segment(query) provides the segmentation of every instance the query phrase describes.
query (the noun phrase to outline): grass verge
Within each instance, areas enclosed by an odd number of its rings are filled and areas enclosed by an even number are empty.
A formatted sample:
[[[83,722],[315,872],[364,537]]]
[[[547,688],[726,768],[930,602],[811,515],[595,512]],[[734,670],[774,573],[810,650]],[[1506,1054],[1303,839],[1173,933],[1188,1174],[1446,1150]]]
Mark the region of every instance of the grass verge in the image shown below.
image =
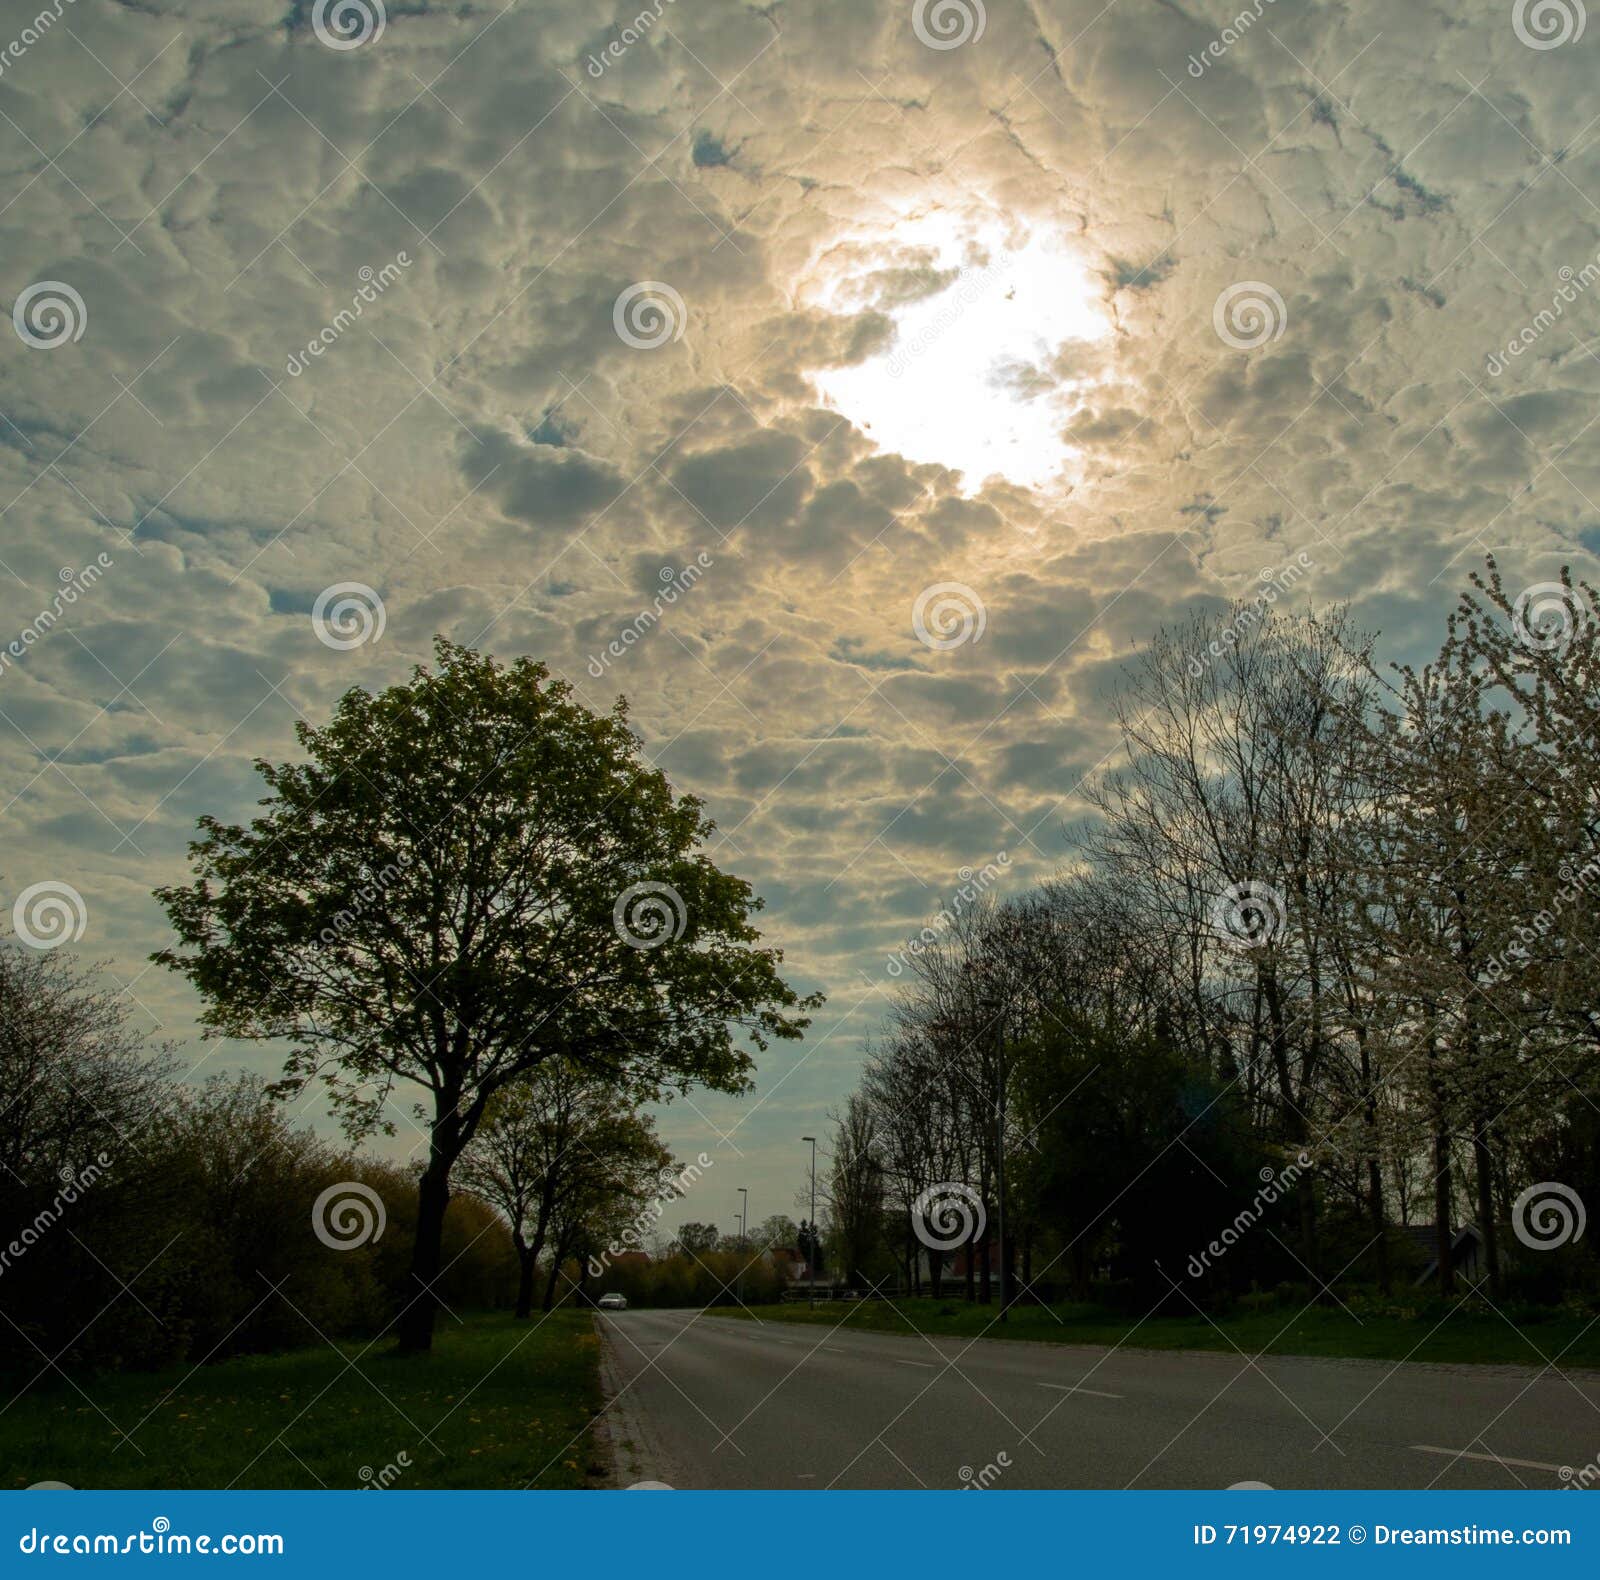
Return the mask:
[[[240,1358],[192,1370],[106,1375],[32,1389],[0,1412],[0,1453],[11,1487],[52,1479],[80,1488],[354,1488],[383,1483],[397,1488],[578,1488],[594,1484],[603,1472],[588,1424],[601,1405],[598,1338],[586,1313],[561,1311],[526,1323],[500,1315],[441,1321],[432,1354],[401,1359],[387,1340],[365,1352],[359,1343]]]
[[[1532,1318],[1519,1312],[1517,1321],[1482,1306],[1419,1306],[1414,1313],[1321,1307],[1238,1313],[1209,1320],[1199,1315],[1139,1319],[1118,1316],[1099,1307],[1080,1305],[1014,1307],[1003,1325],[996,1321],[997,1307],[922,1298],[882,1302],[767,1305],[750,1311],[717,1307],[714,1316],[833,1326],[890,1333],[989,1338],[1169,1350],[1188,1349],[1265,1354],[1536,1366],[1555,1360],[1564,1367],[1600,1367],[1600,1320],[1591,1314],[1557,1311]]]

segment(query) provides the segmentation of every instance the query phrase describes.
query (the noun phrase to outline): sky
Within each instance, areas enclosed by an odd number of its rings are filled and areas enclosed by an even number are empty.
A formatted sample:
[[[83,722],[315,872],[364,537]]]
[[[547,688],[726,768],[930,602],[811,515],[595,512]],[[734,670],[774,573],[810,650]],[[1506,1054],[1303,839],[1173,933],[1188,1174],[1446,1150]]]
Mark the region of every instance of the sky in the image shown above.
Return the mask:
[[[244,818],[260,791],[252,760],[291,756],[296,719],[322,720],[342,690],[403,680],[436,636],[546,662],[598,710],[625,694],[646,755],[717,819],[714,858],[756,885],[796,986],[828,994],[806,1041],[773,1048],[748,1099],[698,1094],[662,1114],[668,1143],[716,1164],[677,1214],[732,1225],[743,1185],[753,1220],[795,1209],[810,1155],[893,997],[897,953],[963,882],[1005,895],[1061,869],[1088,778],[1117,758],[1109,695],[1128,657],[1163,624],[1270,589],[1283,608],[1349,601],[1389,658],[1426,658],[1465,576],[1492,549],[1514,588],[1596,570],[1600,264],[1600,34],[1577,0],[1050,0],[659,0],[379,5],[379,0],[35,0],[0,5],[0,264],[13,321],[0,332],[0,889],[9,920],[102,964],[152,1039],[177,1038],[190,1075],[278,1067],[276,1050],[207,1039],[188,986],[147,961],[169,936],[152,888],[181,878],[196,817]],[[389,1154],[414,1158],[421,1135],[402,1106]],[[315,1092],[298,1111],[331,1129]]]

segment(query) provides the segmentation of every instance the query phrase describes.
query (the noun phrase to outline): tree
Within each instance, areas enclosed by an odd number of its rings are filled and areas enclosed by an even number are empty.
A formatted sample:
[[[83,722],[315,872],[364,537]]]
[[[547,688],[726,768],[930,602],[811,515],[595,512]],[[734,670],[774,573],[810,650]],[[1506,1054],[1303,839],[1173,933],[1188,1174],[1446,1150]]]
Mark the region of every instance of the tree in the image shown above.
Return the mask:
[[[269,792],[248,828],[202,817],[192,884],[157,890],[180,942],[153,958],[188,977],[205,1000],[204,1025],[218,1034],[291,1043],[279,1092],[288,1095],[321,1077],[350,1136],[394,1128],[384,1110],[399,1083],[421,1086],[428,1141],[406,1297],[396,1322],[403,1351],[431,1346],[442,1227],[453,1169],[495,1094],[556,1056],[637,1091],[747,1090],[753,1058],[734,1038],[739,1029],[756,1049],[802,1034],[815,999],[801,1000],[779,974],[780,952],[761,946],[751,919],[761,903],[748,884],[718,869],[700,847],[713,829],[696,797],[676,795],[664,775],[643,765],[621,699],[606,717],[586,710],[544,666],[523,657],[508,666],[439,638],[435,665],[376,695],[356,687],[343,695],[327,728],[297,725],[302,761],[256,764]]]
[[[868,1284],[883,1240],[884,1176],[878,1150],[876,1123],[871,1106],[862,1093],[851,1093],[842,1111],[834,1116],[835,1138],[832,1163],[828,1177],[828,1200],[839,1250],[838,1265],[847,1280]]]
[[[542,1309],[552,1309],[562,1266],[570,1260],[577,1266],[576,1287],[581,1298],[588,1273],[588,1259],[610,1245],[621,1245],[627,1230],[636,1223],[644,1203],[653,1199],[674,1167],[671,1153],[660,1143],[651,1117],[629,1111],[625,1105],[602,1093],[584,1122],[572,1165],[563,1170],[562,1188],[555,1194],[549,1219],[551,1256]]]
[[[579,1202],[597,1217],[609,1211],[613,1197],[632,1201],[641,1151],[657,1173],[672,1166],[669,1154],[663,1160],[648,1123],[632,1116],[626,1100],[604,1082],[561,1059],[551,1059],[492,1097],[476,1135],[463,1153],[456,1175],[462,1185],[500,1212],[508,1224],[520,1267],[515,1313],[521,1319],[531,1315],[537,1267],[553,1225],[571,1228]]]
[[[675,1251],[691,1256],[703,1255],[717,1249],[721,1236],[715,1225],[692,1220],[681,1227],[673,1243]]]
[[[783,1213],[774,1213],[765,1218],[753,1231],[756,1246],[763,1250],[778,1248],[794,1248],[798,1243],[798,1228],[793,1219]]]

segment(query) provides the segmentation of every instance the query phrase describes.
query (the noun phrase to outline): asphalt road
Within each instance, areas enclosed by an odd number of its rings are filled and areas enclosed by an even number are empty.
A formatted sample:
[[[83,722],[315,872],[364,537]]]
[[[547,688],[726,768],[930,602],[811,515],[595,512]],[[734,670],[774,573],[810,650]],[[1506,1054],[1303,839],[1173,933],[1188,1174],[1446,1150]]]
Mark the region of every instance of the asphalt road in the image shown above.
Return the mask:
[[[606,1413],[622,1485],[649,1478],[680,1488],[955,1488],[975,1481],[996,1488],[1226,1488],[1243,1481],[1287,1488],[1558,1489],[1561,1466],[1580,1469],[1600,1459],[1600,1373],[1297,1358],[1252,1359],[1236,1353],[1160,1352],[992,1340],[924,1339],[669,1311],[640,1310],[600,1315],[611,1408]]]

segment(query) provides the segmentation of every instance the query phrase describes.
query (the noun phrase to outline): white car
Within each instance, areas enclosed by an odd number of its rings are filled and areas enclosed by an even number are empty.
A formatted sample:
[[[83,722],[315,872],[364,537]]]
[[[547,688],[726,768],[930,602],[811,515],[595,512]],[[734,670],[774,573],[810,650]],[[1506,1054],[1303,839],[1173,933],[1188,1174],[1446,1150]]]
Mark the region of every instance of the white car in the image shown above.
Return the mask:
[[[620,1293],[611,1292],[602,1295],[597,1302],[600,1310],[626,1310],[628,1306],[626,1298]]]

